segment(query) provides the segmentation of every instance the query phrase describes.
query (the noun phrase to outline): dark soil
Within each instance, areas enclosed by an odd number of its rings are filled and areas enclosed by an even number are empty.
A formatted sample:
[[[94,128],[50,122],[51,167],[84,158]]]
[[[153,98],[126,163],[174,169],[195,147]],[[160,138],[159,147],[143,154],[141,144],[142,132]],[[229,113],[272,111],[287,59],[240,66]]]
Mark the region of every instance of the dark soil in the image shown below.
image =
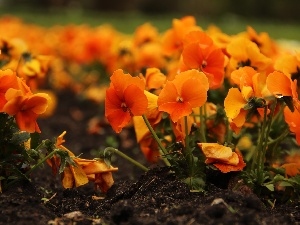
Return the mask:
[[[53,177],[50,168],[46,165],[32,175],[32,182],[21,182],[0,195],[0,224],[38,224],[53,224],[57,225],[68,224],[145,224],[149,225],[160,224],[176,225],[215,224],[228,224],[269,225],[300,224],[300,201],[295,202],[281,203],[276,202],[273,208],[268,204],[264,203],[246,188],[234,191],[228,188],[228,183],[219,180],[216,174],[211,174],[205,193],[190,192],[186,185],[178,180],[167,168],[156,165],[151,165],[152,169],[145,173],[119,157],[115,157],[112,164],[120,169],[114,175],[115,183],[106,195],[94,190],[92,183],[75,189],[64,190],[61,185],[59,177]],[[115,135],[103,119],[99,121],[100,128],[98,133],[91,134],[87,132],[90,119],[96,117],[101,111],[97,105],[76,97],[71,93],[66,92],[59,95],[59,104],[54,116],[47,119],[40,119],[39,124],[45,138],[52,138],[67,130],[65,146],[78,154],[82,153],[84,158],[90,158],[97,157],[96,149],[108,147],[109,140],[114,139],[119,143],[118,149],[147,165],[146,161],[138,149],[131,129],[124,130],[120,135]]]

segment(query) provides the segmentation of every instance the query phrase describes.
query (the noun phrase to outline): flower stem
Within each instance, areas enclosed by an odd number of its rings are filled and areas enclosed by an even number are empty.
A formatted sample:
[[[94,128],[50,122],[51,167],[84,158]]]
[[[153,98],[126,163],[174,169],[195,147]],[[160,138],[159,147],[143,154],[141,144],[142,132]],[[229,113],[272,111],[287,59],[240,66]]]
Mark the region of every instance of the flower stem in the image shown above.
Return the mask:
[[[120,151],[119,150],[112,147],[108,147],[103,151],[110,151],[117,154],[118,155],[127,160],[136,166],[143,170],[147,172],[149,169],[147,168],[143,165],[137,161]]]
[[[191,180],[194,175],[194,157],[192,151],[190,147],[190,142],[188,124],[188,116],[185,116],[184,118],[185,134],[185,149],[187,156],[189,165],[189,175],[191,179],[190,180],[190,187],[191,185]]]
[[[145,123],[149,130],[159,147],[163,154],[166,155],[168,154],[167,150],[165,148],[157,135],[151,125],[149,121],[145,115],[142,115],[142,119],[143,118]],[[166,165],[169,166],[171,165],[168,160],[164,157],[163,158],[163,159]]]
[[[29,175],[31,173],[44,163],[47,159],[49,159],[58,151],[60,150],[56,149],[54,150],[46,156],[40,161],[36,164],[29,170],[25,173],[25,176]]]
[[[206,129],[206,123],[205,125],[206,120],[206,117],[205,106],[206,105],[200,107],[200,139],[202,143],[206,143],[207,142],[205,133]]]

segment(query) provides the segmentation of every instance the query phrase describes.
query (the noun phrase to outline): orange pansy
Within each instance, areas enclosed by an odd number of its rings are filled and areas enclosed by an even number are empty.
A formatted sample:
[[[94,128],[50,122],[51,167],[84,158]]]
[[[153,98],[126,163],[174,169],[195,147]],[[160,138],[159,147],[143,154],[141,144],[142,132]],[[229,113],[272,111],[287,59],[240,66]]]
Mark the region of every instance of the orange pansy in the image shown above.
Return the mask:
[[[6,91],[10,88],[18,89],[19,86],[18,83],[16,74],[11,70],[9,69],[5,70],[0,70],[0,111],[2,111],[4,106],[7,101],[5,98],[5,95]]]
[[[201,30],[201,28],[196,25],[196,21],[194,17],[192,16],[187,16],[180,19],[173,19],[172,28],[166,31],[163,37],[162,42],[164,53],[169,56],[174,55],[178,55],[176,54],[181,53],[183,46],[183,41],[186,34],[193,30]]]
[[[146,89],[149,90],[158,89],[162,88],[166,81],[166,77],[159,69],[155,68],[148,68],[146,71],[145,77],[146,85]]]
[[[298,110],[294,110],[294,112],[293,112],[286,106],[284,109],[284,116],[285,120],[289,127],[290,131],[296,135],[296,140],[299,146],[300,144],[300,112]]]
[[[74,153],[64,146],[62,145],[65,141],[63,136],[67,133],[65,131],[57,138],[56,143],[56,147],[62,150],[67,152],[69,156],[73,159],[75,165],[69,165],[65,167],[62,176],[62,184],[64,188],[71,188],[80,186],[85,184],[91,181],[95,183],[95,188],[100,188],[102,192],[106,192],[113,184],[112,172],[119,170],[111,166],[107,166],[104,161],[96,160],[91,160],[79,158],[74,155]],[[61,165],[61,161],[59,157],[53,156],[52,158],[47,160],[48,165],[52,168],[53,173],[56,175],[58,169]]]
[[[129,74],[124,74],[123,70],[120,69],[115,71],[111,77],[111,82],[110,87],[106,90],[105,109],[105,115],[114,130],[118,133],[130,122],[133,116],[139,116],[145,113],[148,103],[146,95],[144,93],[145,84],[143,80],[138,77],[133,77]]]
[[[144,23],[143,25],[137,27],[134,33],[133,40],[134,44],[139,47],[146,43],[151,42],[157,41],[158,39],[159,34],[157,28],[152,25],[153,24],[148,23]]]
[[[199,148],[200,147],[206,158],[205,164],[212,164],[218,168],[221,172],[225,173],[233,171],[239,171],[243,169],[246,165],[243,160],[242,155],[238,152],[233,152],[231,148],[215,143],[198,143]]]
[[[179,119],[192,113],[192,108],[202,106],[206,102],[207,98],[207,92],[209,88],[208,80],[204,73],[200,72],[197,70],[189,70],[179,74],[171,81],[167,81],[165,86],[160,93],[158,99],[158,109],[165,112],[169,113],[171,118],[173,122],[177,122]]]
[[[220,87],[222,85],[224,77],[224,68],[225,58],[223,53],[221,49],[213,45],[213,41],[208,35],[201,31],[193,31],[186,35],[185,41],[186,43],[184,46],[182,53],[182,60],[185,66],[181,68],[181,72],[184,68],[189,69],[197,69],[203,72],[207,75],[211,89],[215,89]]]
[[[284,99],[284,100],[293,112],[294,108],[295,107],[299,112],[300,110],[300,102],[298,98],[297,87],[297,80],[292,81],[292,79],[286,75],[281,72],[276,71],[268,75],[266,82],[268,90],[274,95],[278,98],[287,97],[291,97],[291,102],[288,101],[290,100]]]
[[[41,132],[36,121],[38,116],[39,115],[45,112],[48,106],[48,102],[50,99],[48,95],[43,93],[39,93],[35,94],[29,93],[24,94],[21,90],[13,89],[11,88],[6,92],[5,97],[7,101],[3,108],[3,111],[12,116],[15,116],[16,121],[20,129],[31,133],[36,132]]]
[[[256,44],[248,39],[244,37],[237,37],[232,39],[232,41],[228,44],[226,49],[228,53],[230,56],[228,67],[229,72],[230,72],[240,67],[246,66],[250,66],[257,70],[258,71],[264,71],[271,65],[272,61],[272,60],[261,53],[260,50]]]

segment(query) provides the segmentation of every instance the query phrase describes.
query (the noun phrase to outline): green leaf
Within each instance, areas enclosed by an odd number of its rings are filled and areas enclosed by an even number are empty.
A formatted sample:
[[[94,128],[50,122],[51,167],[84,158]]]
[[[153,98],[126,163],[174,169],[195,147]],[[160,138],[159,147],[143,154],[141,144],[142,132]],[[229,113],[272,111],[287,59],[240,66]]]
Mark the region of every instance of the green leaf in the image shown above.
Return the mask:
[[[290,183],[286,181],[283,181],[279,183],[280,186],[285,187],[292,186],[290,187],[294,186]]]
[[[17,132],[15,133],[14,133],[10,141],[10,142],[18,145],[22,144],[28,140],[29,140],[30,136],[31,135],[27,132]]]
[[[31,133],[30,136],[31,140],[30,143],[30,147],[31,149],[35,149],[39,146],[40,140],[40,134],[36,132],[35,133]]]
[[[265,184],[264,186],[268,188],[270,191],[274,191],[274,184]]]

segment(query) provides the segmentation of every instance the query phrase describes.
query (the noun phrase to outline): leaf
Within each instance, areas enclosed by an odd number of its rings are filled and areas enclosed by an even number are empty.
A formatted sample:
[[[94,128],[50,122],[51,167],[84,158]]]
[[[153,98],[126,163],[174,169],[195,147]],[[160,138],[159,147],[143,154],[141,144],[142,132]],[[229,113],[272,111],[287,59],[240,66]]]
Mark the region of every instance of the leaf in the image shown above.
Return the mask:
[[[40,138],[40,134],[36,132],[35,133],[31,133],[30,136],[31,140],[30,141],[30,147],[31,149],[35,149],[39,146]]]
[[[293,186],[290,182],[284,181],[283,181],[278,184],[283,187],[288,187],[288,186],[292,187]]]
[[[30,136],[31,135],[27,132],[17,132],[15,133],[14,133],[10,141],[10,142],[18,145],[22,144],[28,140],[29,140]]]
[[[274,184],[265,184],[264,186],[268,188],[270,191],[274,191]]]

